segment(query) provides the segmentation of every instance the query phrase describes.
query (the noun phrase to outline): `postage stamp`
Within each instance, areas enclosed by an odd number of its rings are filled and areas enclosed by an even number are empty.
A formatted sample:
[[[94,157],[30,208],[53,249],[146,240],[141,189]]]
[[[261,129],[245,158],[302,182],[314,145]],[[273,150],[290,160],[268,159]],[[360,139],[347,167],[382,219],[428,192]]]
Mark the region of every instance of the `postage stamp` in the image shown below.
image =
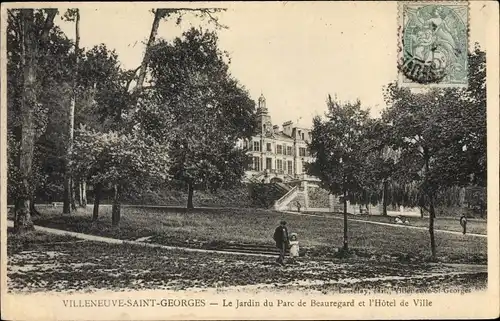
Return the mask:
[[[409,87],[462,87],[467,86],[468,64],[468,22],[469,10],[467,1],[453,2],[398,2],[399,18],[398,24],[399,30],[398,44],[399,54],[398,68],[399,72],[399,85]]]

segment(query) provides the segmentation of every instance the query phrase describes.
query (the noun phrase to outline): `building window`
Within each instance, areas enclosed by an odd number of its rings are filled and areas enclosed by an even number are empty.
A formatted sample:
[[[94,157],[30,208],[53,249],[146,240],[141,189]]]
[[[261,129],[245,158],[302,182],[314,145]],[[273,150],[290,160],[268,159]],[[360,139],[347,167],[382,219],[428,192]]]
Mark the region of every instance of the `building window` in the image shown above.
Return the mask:
[[[283,171],[283,161],[281,159],[277,159],[276,162],[277,168],[276,168],[279,172]]]
[[[272,158],[266,158],[266,169],[271,170],[272,168]]]
[[[304,140],[304,133],[301,133],[301,139]]]
[[[246,168],[248,170],[252,170],[254,169],[253,162],[253,157],[249,156],[247,157]]]
[[[302,147],[299,147],[299,156],[304,157],[306,156],[306,148]]]
[[[293,156],[292,147],[293,146],[287,146],[287,155]]]
[[[253,157],[253,170],[258,171],[260,171],[260,158],[258,157]]]
[[[292,161],[288,161],[288,165],[287,166],[288,170],[288,174],[293,175],[293,163]]]
[[[254,141],[253,144],[253,151],[260,151],[260,143],[256,141]]]
[[[272,148],[271,143],[267,143],[267,151],[270,152],[272,151]]]
[[[246,149],[250,146],[248,146],[248,141],[247,140],[243,140],[243,148]]]
[[[282,155],[280,154],[284,154],[283,153],[282,145],[277,145],[276,148],[276,153]]]

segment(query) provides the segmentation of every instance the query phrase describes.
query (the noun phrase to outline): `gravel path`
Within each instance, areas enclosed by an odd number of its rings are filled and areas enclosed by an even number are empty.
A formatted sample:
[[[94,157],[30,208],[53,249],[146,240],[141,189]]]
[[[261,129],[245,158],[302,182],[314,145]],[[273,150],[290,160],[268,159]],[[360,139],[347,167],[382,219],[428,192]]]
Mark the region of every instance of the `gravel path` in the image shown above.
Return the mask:
[[[405,228],[415,229],[422,230],[428,230],[428,227],[420,227],[408,225],[400,224],[387,223],[372,221],[356,219],[347,219],[350,221],[360,222],[362,223],[379,225],[386,226]],[[288,211],[283,211],[283,213],[294,215],[306,216],[326,218],[341,220],[343,220],[343,217],[330,216],[315,214],[300,213],[296,212]],[[462,232],[455,231],[443,230],[435,229],[435,232],[450,234],[459,235],[463,235]],[[470,236],[487,238],[487,235],[481,234],[468,233],[464,236]]]

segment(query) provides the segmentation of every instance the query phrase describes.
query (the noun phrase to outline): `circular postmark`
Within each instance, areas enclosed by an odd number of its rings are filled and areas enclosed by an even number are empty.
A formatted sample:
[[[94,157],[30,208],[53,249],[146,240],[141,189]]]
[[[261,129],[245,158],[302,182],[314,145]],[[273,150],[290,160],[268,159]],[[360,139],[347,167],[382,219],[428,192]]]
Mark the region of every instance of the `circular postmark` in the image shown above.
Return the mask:
[[[428,4],[419,6],[408,6],[404,8],[404,21],[402,37],[402,49],[403,53],[399,68],[407,80],[420,84],[443,83],[459,83],[466,82],[467,72],[467,27],[460,14],[459,7],[448,6],[443,4]]]

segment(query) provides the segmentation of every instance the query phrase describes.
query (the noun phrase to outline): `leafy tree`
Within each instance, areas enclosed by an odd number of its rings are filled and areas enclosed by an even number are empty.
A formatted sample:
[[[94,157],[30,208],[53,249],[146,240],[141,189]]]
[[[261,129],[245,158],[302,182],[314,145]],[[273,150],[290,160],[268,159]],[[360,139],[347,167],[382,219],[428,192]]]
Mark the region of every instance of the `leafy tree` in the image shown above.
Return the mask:
[[[168,142],[172,164],[170,171],[173,178],[182,185],[188,187],[188,198],[187,207],[192,209],[194,189],[214,189],[228,187],[241,180],[244,173],[247,160],[245,151],[235,147],[238,139],[251,137],[255,126],[255,103],[250,99],[246,90],[237,83],[229,74],[224,55],[217,47],[217,35],[212,32],[205,32],[193,28],[172,42],[160,41],[152,51],[150,63],[154,88],[145,99],[140,102],[138,110],[138,127],[161,142]]]
[[[382,214],[387,216],[387,207],[390,202],[390,197],[389,188],[391,185],[391,179],[398,157],[398,152],[386,147],[386,141],[387,129],[380,119],[368,119],[364,126],[365,137],[362,142],[360,149],[360,156],[364,163],[359,169],[358,176],[360,180],[361,190],[350,193],[348,199],[352,204],[369,205],[376,205],[382,202]]]
[[[440,108],[439,119],[444,126],[441,137],[444,147],[440,150],[439,157],[443,159],[443,162],[438,163],[441,176],[445,178],[449,185],[458,185],[471,184],[486,187],[487,150],[486,129],[486,56],[477,43],[475,47],[469,55],[469,83],[467,88],[461,89],[445,89],[440,96]]]
[[[102,132],[107,132],[108,130],[121,131],[127,130],[123,116],[132,106],[130,95],[126,89],[131,77],[129,72],[121,70],[117,55],[114,51],[109,50],[103,43],[83,52],[79,62],[78,69],[79,79],[77,89],[77,102],[75,114],[75,124],[78,126],[82,124],[89,128]],[[80,177],[76,176],[74,181],[78,182],[79,190],[79,200],[82,207],[86,207],[86,187],[87,183],[84,177]],[[95,186],[94,190],[99,190],[99,186]]]
[[[225,10],[226,9],[214,8],[170,8],[166,9],[156,9],[152,10],[154,17],[150,33],[141,65],[138,69],[139,72],[136,84],[134,88],[134,93],[140,93],[143,87],[143,86],[151,56],[151,51],[155,43],[160,21],[163,19],[167,19],[175,17],[177,25],[181,23],[183,16],[187,13],[192,13],[196,16],[203,19],[207,17],[212,22],[218,27],[224,27],[219,24],[218,18],[214,14]]]
[[[94,200],[93,220],[97,220],[101,193],[104,186],[109,185],[113,187],[114,192],[112,214],[112,224],[116,226],[120,220],[120,207],[123,190],[129,188],[138,188],[147,181],[148,177],[158,177],[165,181],[168,177],[169,161],[166,145],[158,144],[152,137],[147,137],[136,131],[130,134],[122,134],[112,131],[105,133],[87,129],[83,125],[76,133],[73,159],[75,171],[80,177],[84,177],[97,188]]]
[[[312,140],[309,146],[312,155],[315,159],[308,167],[308,173],[317,177],[321,180],[322,187],[328,190],[331,194],[342,195],[344,206],[344,230],[343,251],[348,252],[347,203],[349,196],[363,191],[364,181],[360,174],[365,165],[364,155],[362,151],[366,134],[366,125],[369,119],[368,111],[361,109],[361,104],[359,100],[354,103],[340,103],[333,100],[329,94],[327,105],[328,110],[325,115],[325,120],[318,116],[313,119]]]
[[[80,60],[78,74],[79,74],[78,95],[75,118],[75,125],[84,124],[89,128],[104,132],[110,129],[115,130],[123,129],[125,122],[123,115],[127,113],[133,104],[130,95],[127,91],[128,86],[133,77],[132,72],[128,71],[122,70],[116,52],[108,49],[105,44],[101,44],[84,51]]]
[[[61,130],[66,121],[67,99],[69,93],[67,84],[71,70],[67,66],[71,43],[57,27],[53,27],[48,34],[48,40],[40,50],[45,54],[38,56],[35,72],[37,81],[37,104],[33,113],[34,135],[33,166],[40,170],[33,170],[30,178],[31,200],[30,205],[32,215],[37,213],[34,205],[35,197],[45,197],[55,191],[53,181],[59,171],[58,158],[63,155],[58,150],[65,145],[65,137],[66,133]],[[21,107],[23,91],[22,52],[22,35],[20,34],[19,11],[11,10],[8,17],[7,50],[7,119],[8,132],[12,135],[9,140],[9,158],[11,153],[17,155],[9,165],[8,186],[14,187],[22,182],[16,179],[11,170],[19,172],[19,154],[15,151],[20,147],[22,118],[21,113]],[[16,194],[8,193],[8,202],[15,202]],[[39,14],[37,23],[42,23],[43,14]]]
[[[450,88],[442,90],[436,89],[421,93],[413,93],[410,89],[400,88],[394,84],[389,85],[386,92],[386,99],[389,106],[383,115],[383,119],[390,128],[391,134],[388,144],[393,148],[401,151],[401,157],[398,180],[402,185],[413,186],[418,190],[417,197],[402,199],[403,203],[411,205],[417,203],[429,212],[429,229],[432,259],[436,259],[436,247],[434,229],[435,208],[438,196],[451,187],[485,183],[486,169],[486,115],[485,92],[485,65],[484,54],[477,48],[470,54],[469,85],[467,89]]]
[[[403,89],[391,84],[388,88],[388,101],[391,105],[385,112],[383,116],[392,129],[391,147],[400,149],[402,161],[400,163],[403,167],[399,172],[407,175],[400,175],[400,180],[403,184],[417,181],[419,189],[425,197],[425,204],[421,204],[429,213],[429,228],[432,258],[436,260],[436,249],[434,231],[435,205],[435,196],[440,186],[445,183],[440,173],[435,173],[437,156],[444,147],[442,142],[439,138],[442,131],[441,124],[437,122],[441,106],[438,105],[440,93],[436,90],[426,93],[414,94],[408,89]],[[404,206],[412,203],[405,202]]]

